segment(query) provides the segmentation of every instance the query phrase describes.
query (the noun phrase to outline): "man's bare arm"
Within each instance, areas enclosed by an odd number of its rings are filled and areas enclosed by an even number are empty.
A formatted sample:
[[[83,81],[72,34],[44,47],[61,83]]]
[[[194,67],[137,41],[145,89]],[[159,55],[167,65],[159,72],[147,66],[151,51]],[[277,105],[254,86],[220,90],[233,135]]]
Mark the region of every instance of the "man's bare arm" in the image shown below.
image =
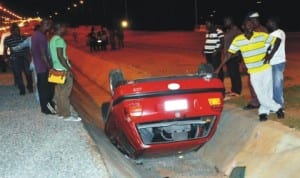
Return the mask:
[[[280,38],[276,38],[275,44],[274,44],[273,48],[272,48],[270,53],[266,55],[264,62],[265,64],[270,62],[270,61],[273,57],[275,53],[278,49],[280,45],[281,41],[281,39]]]
[[[217,69],[216,68],[215,73],[219,73],[219,72],[222,68],[230,59],[230,57],[231,59],[233,55],[231,53],[227,52],[224,57],[224,59]]]
[[[70,68],[68,64],[67,63],[67,59],[65,59],[65,57],[63,55],[63,48],[57,48],[57,52],[58,58],[61,64],[69,71],[70,71]]]

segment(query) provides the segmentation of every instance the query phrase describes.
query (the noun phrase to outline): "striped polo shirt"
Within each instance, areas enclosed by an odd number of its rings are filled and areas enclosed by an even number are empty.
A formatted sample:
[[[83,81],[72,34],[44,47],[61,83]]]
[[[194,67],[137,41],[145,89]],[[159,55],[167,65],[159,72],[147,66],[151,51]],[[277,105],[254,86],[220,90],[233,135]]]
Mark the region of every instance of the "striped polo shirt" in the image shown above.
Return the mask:
[[[258,72],[263,71],[269,68],[271,64],[264,64],[264,60],[269,46],[274,45],[275,41],[276,38],[271,36],[266,33],[262,32],[253,32],[252,38],[248,39],[247,39],[244,34],[239,35],[235,37],[230,46],[228,52],[233,53],[233,54],[239,51],[241,51],[245,65],[246,65],[249,74]]]
[[[224,38],[224,34],[222,30],[218,29],[214,32],[207,32],[207,33],[205,37],[204,52],[205,54],[209,54],[214,53],[219,47],[220,49],[221,42],[221,38]]]

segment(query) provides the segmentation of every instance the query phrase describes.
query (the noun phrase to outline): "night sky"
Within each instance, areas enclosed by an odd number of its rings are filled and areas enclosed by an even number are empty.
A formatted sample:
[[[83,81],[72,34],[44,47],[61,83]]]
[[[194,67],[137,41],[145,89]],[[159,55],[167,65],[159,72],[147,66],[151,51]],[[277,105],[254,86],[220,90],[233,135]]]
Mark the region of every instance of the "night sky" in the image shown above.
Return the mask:
[[[36,16],[38,12],[41,17],[53,16],[54,20],[66,21],[73,25],[86,24],[104,24],[108,26],[113,26],[127,15],[132,29],[141,30],[190,30],[194,28],[195,24],[195,0],[85,0],[84,4],[74,8],[72,6],[73,2],[78,4],[79,0],[0,0],[3,5],[22,16]],[[198,6],[197,5],[198,14],[198,24],[203,22],[203,20],[213,14],[217,21],[221,21],[222,17],[226,15],[232,15],[239,23],[243,19],[246,13],[254,10],[259,12],[262,17],[262,23],[264,23],[264,19],[270,16],[278,16],[281,20],[282,28],[287,31],[300,31],[300,20],[298,20],[300,10],[296,4],[296,1],[260,0],[263,3],[257,4],[257,0],[209,0],[203,4],[204,0],[197,0]],[[70,11],[66,10],[68,6],[72,7]],[[54,16],[54,12],[58,12],[58,16]],[[127,14],[125,9],[127,3]]]

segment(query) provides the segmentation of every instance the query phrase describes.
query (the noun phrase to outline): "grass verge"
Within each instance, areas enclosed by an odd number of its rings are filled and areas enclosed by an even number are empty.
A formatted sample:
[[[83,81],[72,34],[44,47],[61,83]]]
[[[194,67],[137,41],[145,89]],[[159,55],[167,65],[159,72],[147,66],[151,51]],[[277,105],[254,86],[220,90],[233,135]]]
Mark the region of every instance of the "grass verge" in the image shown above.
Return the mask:
[[[294,129],[300,130],[300,85],[296,85],[298,86],[294,86],[286,88],[285,89],[284,93],[285,103],[285,119],[277,119],[276,115],[273,114],[268,117],[271,119],[280,122],[287,126],[291,128],[296,128]],[[236,97],[238,98],[233,98],[227,101],[224,102],[228,103],[233,104],[239,107],[243,107],[247,104],[247,100],[243,97]]]

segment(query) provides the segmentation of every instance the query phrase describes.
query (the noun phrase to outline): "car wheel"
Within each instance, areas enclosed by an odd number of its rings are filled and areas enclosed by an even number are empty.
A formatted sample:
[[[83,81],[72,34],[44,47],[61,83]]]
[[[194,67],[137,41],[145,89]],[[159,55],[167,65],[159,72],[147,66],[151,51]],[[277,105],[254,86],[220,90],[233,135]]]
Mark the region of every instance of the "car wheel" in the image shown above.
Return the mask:
[[[125,81],[123,73],[120,69],[113,69],[115,70],[111,70],[109,74],[109,82],[111,95],[115,94],[114,93],[114,89],[116,88]]]
[[[105,123],[106,122],[108,118],[108,114],[110,105],[110,102],[104,102],[101,106],[102,119],[104,122]]]
[[[198,69],[197,74],[202,77],[206,77],[210,75],[212,77],[214,73],[214,69],[212,65],[209,63],[203,63],[199,65]]]

